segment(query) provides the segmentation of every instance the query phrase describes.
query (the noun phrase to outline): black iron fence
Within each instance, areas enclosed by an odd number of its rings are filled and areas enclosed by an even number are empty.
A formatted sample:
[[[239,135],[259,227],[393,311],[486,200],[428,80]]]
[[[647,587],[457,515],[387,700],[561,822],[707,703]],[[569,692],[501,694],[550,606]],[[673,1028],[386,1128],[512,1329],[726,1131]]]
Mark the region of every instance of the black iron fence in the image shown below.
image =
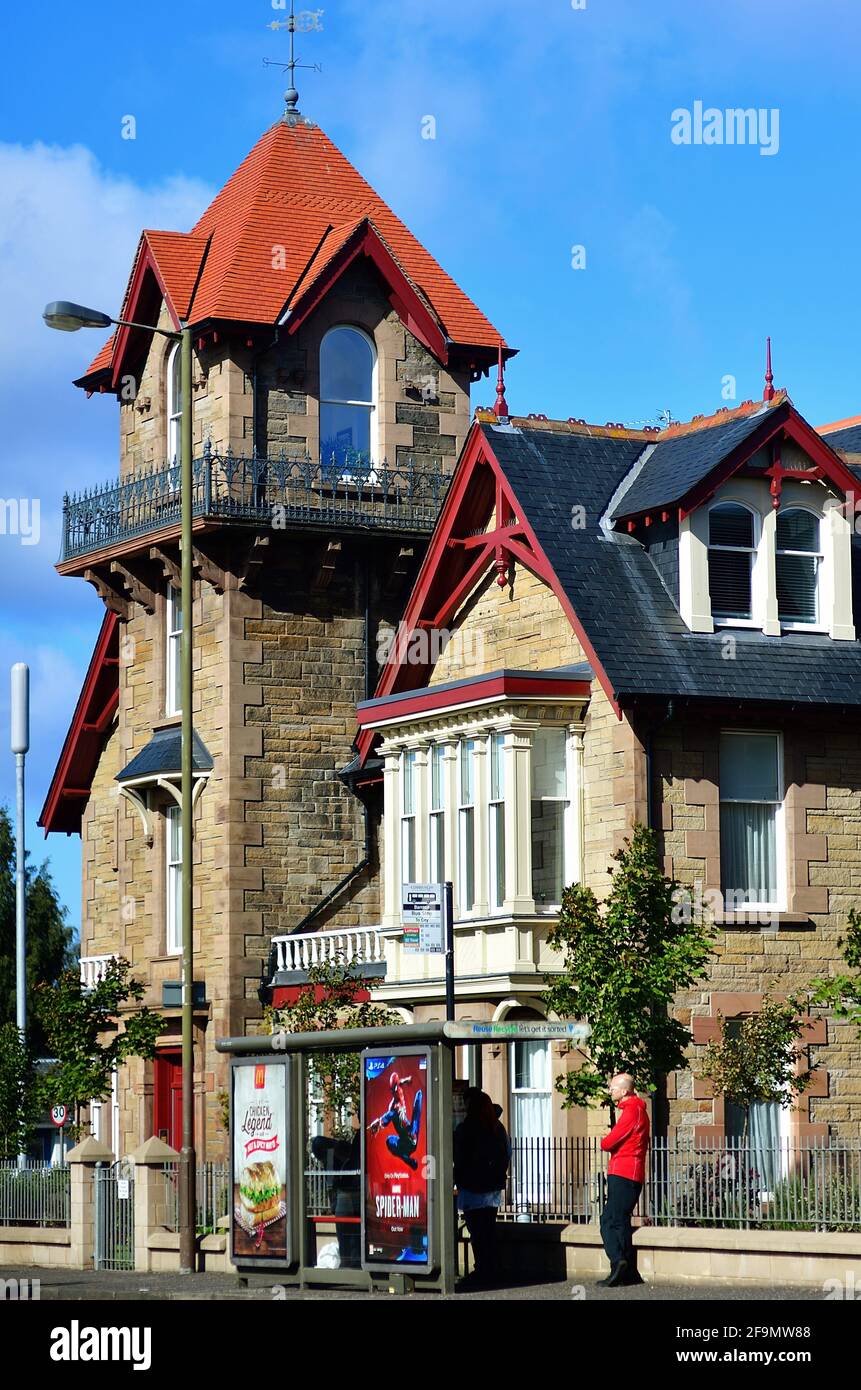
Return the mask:
[[[653,1143],[649,1156],[646,1182],[638,1211],[640,1217],[656,1225],[845,1231],[861,1230],[861,1143],[848,1141],[807,1144],[789,1140],[765,1145],[751,1140],[695,1141],[679,1138]],[[515,1139],[507,1185],[499,1215],[508,1220],[597,1223],[605,1200],[608,1156],[601,1150],[598,1139]]]
[[[229,1165],[225,1163],[203,1162],[196,1165],[196,1229],[198,1235],[216,1234],[227,1228],[225,1218],[229,1216],[230,1193],[230,1174]],[[179,1231],[179,1164],[174,1161],[164,1164],[165,1198],[168,1215],[168,1229]]]
[[[214,452],[207,443],[201,456],[193,461],[193,513],[194,517],[264,524],[275,529],[299,526],[427,534],[431,533],[451,479],[442,461],[373,464],[360,456],[326,462],[304,454],[265,459]],[[134,473],[123,479],[64,498],[61,562],[181,524],[180,465],[175,463]]]

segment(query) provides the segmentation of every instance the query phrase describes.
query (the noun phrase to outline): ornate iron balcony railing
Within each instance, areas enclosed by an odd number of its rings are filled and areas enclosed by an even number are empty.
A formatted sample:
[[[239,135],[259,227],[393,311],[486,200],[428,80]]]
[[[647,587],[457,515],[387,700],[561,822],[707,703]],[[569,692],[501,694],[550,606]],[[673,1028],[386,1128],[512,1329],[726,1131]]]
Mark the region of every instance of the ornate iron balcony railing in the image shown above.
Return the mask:
[[[316,461],[308,455],[262,459],[215,452],[207,444],[193,465],[193,517],[230,522],[266,524],[279,529],[298,526],[427,534],[431,533],[451,479],[440,463],[371,464],[364,458],[341,457],[330,462]],[[176,463],[136,473],[116,482],[64,498],[60,563],[181,524],[180,466]]]

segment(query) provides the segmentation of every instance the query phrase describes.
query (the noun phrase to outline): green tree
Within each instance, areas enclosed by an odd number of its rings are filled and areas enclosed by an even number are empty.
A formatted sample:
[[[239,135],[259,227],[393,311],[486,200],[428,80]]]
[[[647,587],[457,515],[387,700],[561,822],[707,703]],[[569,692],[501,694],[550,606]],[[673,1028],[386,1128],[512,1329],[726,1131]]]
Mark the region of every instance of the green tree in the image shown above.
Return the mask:
[[[22,1039],[18,1029],[14,1023],[2,1023],[0,1027],[0,1161],[9,1161],[28,1149],[45,1103],[44,1082],[36,1072],[32,1050]]]
[[[811,982],[811,1006],[830,1009],[835,1018],[850,1022],[857,1030],[861,1038],[861,915],[856,909],[850,909],[845,937],[839,937],[837,943],[850,973],[844,971],[828,977],[818,977]]]
[[[618,866],[609,870],[612,881],[607,901],[602,907],[590,887],[577,883],[565,890],[558,922],[548,937],[550,946],[564,955],[559,975],[546,977],[545,1003],[558,1017],[588,1022],[591,1030],[584,1066],[560,1076],[554,1082],[566,1108],[608,1103],[608,1081],[615,1072],[629,1071],[639,1089],[654,1090],[660,1077],[688,1066],[685,1050],[693,1039],[691,1033],[671,1012],[675,993],[703,978],[712,952],[713,928],[679,883],[664,876],[659,863],[655,833],[639,824],[614,858]]]
[[[361,975],[361,964],[357,957],[348,960],[343,957],[310,967],[294,1002],[280,1007],[266,1009],[266,1019],[270,1032],[308,1033],[317,1031],[394,1026],[402,1023],[401,1016],[358,996],[368,993],[370,983]],[[322,1094],[326,1109],[333,1115],[337,1132],[349,1136],[350,1118],[359,1112],[360,1083],[360,1054],[355,1052],[313,1052],[310,1058],[311,1075]]]
[[[39,983],[53,984],[65,969],[71,968],[77,957],[72,928],[66,924],[67,910],[60,903],[47,862],[35,870],[27,857],[26,869],[27,947],[26,975],[29,1001]],[[0,1025],[16,1020],[16,857],[13,830],[6,807],[0,807]],[[29,1040],[36,1055],[43,1055],[46,1049],[46,1039],[37,1018],[28,1019]]]
[[[83,988],[78,970],[66,970],[54,985],[40,984],[36,991],[36,1006],[52,1056],[57,1059],[50,1078],[52,1101],[66,1104],[75,1110],[75,1135],[81,1135],[80,1110],[92,1100],[106,1100],[110,1097],[113,1069],[133,1056],[152,1060],[156,1051],[156,1041],[166,1025],[162,1017],[149,1007],[127,1008],[130,1003],[139,1003],[145,994],[144,986],[132,977],[130,962],[121,958],[108,961],[103,978],[92,987]],[[121,1014],[123,1027],[120,1031],[117,1024]]]
[[[806,1053],[803,1041],[809,1011],[806,994],[800,990],[779,1003],[767,992],[759,1011],[732,1022],[719,1015],[720,1037],[707,1044],[699,1075],[710,1082],[715,1093],[744,1109],[743,1139],[747,1137],[749,1107],[755,1103],[777,1103],[786,1108],[810,1085],[812,1070],[800,1067]]]

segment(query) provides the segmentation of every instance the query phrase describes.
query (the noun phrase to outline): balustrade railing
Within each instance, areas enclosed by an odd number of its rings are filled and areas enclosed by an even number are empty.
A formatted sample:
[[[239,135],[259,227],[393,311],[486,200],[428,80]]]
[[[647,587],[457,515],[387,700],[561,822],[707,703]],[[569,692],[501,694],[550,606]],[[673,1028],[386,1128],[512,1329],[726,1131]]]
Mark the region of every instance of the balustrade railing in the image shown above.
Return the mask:
[[[275,971],[307,971],[311,966],[339,960],[343,962],[355,959],[362,964],[377,964],[385,961],[384,941],[379,928],[346,928],[339,930],[305,933],[276,937],[271,941]]]
[[[235,456],[230,450],[220,454],[208,445],[193,463],[193,516],[217,520],[265,523],[277,530],[295,526],[313,526],[429,533],[434,525],[451,478],[441,462],[372,463],[360,456],[317,461],[307,454],[264,458]],[[61,563],[166,528],[178,528],[181,522],[180,465],[175,463],[134,473],[122,480],[64,497]]]

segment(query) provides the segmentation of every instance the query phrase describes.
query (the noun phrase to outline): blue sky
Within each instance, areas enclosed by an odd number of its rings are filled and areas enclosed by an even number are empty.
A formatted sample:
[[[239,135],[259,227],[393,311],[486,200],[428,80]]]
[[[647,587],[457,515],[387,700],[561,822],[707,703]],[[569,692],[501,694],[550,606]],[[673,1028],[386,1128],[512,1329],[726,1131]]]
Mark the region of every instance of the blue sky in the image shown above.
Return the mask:
[[[859,90],[857,66],[861,11],[849,0],[588,0],[576,10],[570,0],[327,0],[317,32],[301,38],[299,57],[324,69],[300,74],[301,107],[325,129],[521,352],[508,371],[511,411],[632,422],[669,408],[681,420],[732,402],[721,395],[725,376],[737,377],[737,401],[761,394],[765,335],[774,338],[775,377],[814,425],[861,412],[859,368]],[[33,669],[33,751],[29,761],[30,845],[38,859],[48,852],[74,925],[79,921],[79,841],[53,837],[46,843],[34,828],[102,615],[91,587],[55,576],[62,494],[115,475],[118,415],[110,399],[87,399],[70,384],[100,345],[97,334],[52,335],[40,323],[44,302],[63,296],[117,310],[141,227],[188,228],[265,128],[280,116],[285,78],[262,60],[286,55],[287,37],[266,27],[285,13],[268,0],[153,0],[136,7],[94,2],[84,7],[14,8],[3,19],[7,58],[0,106],[0,417],[3,421],[0,497],[40,499],[39,543],[0,533],[0,726],[8,749],[8,666],[19,659]],[[771,156],[750,145],[676,145],[671,138],[673,111],[715,107],[779,111],[779,147]],[[0,756],[0,803],[14,799],[13,759]],[[490,404],[492,385],[478,385],[472,403]],[[586,269],[572,269],[573,246],[586,249]],[[124,117],[135,117],[136,139],[122,139]],[[436,119],[436,140],[421,138],[427,115]]]

